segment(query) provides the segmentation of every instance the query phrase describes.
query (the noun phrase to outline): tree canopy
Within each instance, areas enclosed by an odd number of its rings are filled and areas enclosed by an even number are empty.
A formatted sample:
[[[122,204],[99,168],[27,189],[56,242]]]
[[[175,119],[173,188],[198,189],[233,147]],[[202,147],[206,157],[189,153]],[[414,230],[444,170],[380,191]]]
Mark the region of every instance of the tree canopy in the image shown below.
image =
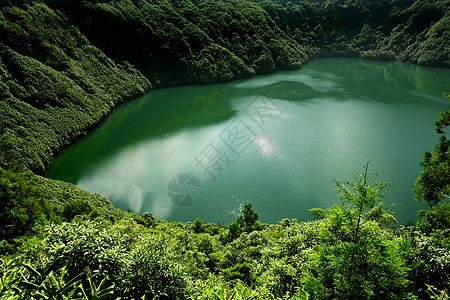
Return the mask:
[[[415,189],[416,197],[419,201],[426,201],[431,207],[437,204],[441,201],[448,201],[450,198],[450,142],[447,138],[447,136],[450,124],[450,110],[445,110],[440,114],[440,118],[435,123],[436,127],[436,131],[439,135],[438,139],[439,143],[434,148],[434,152],[427,151],[423,154],[424,158],[421,164],[423,168],[416,182],[417,188]],[[446,94],[445,95],[450,101],[450,96]]]

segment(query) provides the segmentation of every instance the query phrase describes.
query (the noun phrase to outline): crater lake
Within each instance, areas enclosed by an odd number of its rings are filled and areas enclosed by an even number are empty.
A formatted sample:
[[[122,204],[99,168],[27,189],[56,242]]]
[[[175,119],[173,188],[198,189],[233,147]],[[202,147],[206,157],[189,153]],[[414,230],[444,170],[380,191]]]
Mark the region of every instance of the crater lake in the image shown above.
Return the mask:
[[[395,216],[400,223],[416,219],[416,210],[428,208],[426,204],[414,200],[414,183],[421,170],[422,154],[438,143],[434,122],[442,111],[450,107],[450,102],[442,94],[450,89],[450,70],[424,67],[398,62],[379,62],[350,59],[321,59],[307,63],[301,70],[282,71],[249,79],[205,86],[185,86],[154,90],[139,98],[119,106],[95,129],[59,154],[44,175],[48,177],[74,183],[85,190],[103,195],[117,207],[139,213],[150,212],[157,218],[186,222],[199,218],[206,222],[220,222],[227,224],[235,220],[245,203],[252,202],[262,222],[275,223],[284,218],[297,218],[300,222],[313,219],[308,209],[318,207],[325,209],[340,202],[332,180],[352,180],[353,172],[362,172],[365,164],[370,160],[369,171],[376,172],[369,180],[381,180],[390,182],[383,200],[384,206],[394,205]]]

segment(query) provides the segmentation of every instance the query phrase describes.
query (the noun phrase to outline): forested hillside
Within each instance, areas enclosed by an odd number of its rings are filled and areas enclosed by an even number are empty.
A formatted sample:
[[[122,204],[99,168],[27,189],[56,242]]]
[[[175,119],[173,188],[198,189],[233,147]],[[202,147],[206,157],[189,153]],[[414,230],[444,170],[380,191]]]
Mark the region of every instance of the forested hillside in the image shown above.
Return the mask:
[[[260,224],[250,204],[239,218],[229,226],[206,224],[198,220],[191,224],[170,223],[154,219],[150,213],[141,216],[114,208],[107,199],[81,190],[74,185],[41,177],[58,152],[84,135],[106,117],[113,108],[152,89],[185,84],[206,84],[250,77],[280,70],[297,69],[310,60],[325,57],[349,57],[379,60],[396,60],[434,67],[450,67],[450,0],[109,0],[6,0],[0,2],[0,219],[1,253],[12,255],[3,257],[1,267],[0,298],[15,299],[44,295],[50,299],[108,297],[113,293],[126,299],[152,298],[175,299],[287,299],[421,299],[447,296],[450,282],[449,206],[441,203],[449,193],[449,143],[443,137],[433,153],[429,152],[423,163],[424,171],[419,180],[418,199],[430,202],[430,210],[420,212],[421,222],[400,230],[391,230],[395,220],[382,206],[379,197],[384,186],[356,180],[372,197],[363,197],[356,188],[354,198],[338,183],[344,202],[327,210],[312,210],[319,220],[307,223],[285,220],[276,225]],[[442,133],[450,125],[447,112],[437,124]]]
[[[217,82],[248,77],[277,70],[299,68],[309,59],[330,56],[359,57],[374,59],[400,60],[432,66],[450,67],[450,34],[448,30],[450,19],[449,1],[256,1],[130,1],[49,1],[13,1],[0,7],[0,33],[1,119],[2,149],[0,163],[4,169],[17,165],[41,174],[58,151],[78,138],[104,118],[112,108],[155,87],[184,84]]]

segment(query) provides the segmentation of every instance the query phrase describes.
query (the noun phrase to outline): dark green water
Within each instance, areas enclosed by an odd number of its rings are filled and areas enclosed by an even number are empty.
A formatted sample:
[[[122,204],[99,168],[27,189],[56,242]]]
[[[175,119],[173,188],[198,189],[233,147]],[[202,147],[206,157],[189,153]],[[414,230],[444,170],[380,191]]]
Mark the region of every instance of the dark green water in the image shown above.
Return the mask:
[[[207,222],[230,222],[234,220],[244,204],[251,201],[263,222],[274,223],[284,218],[311,219],[310,208],[317,207],[326,208],[339,202],[331,179],[350,180],[354,171],[362,171],[365,163],[371,159],[370,170],[378,174],[376,179],[392,182],[386,193],[385,205],[396,203],[395,215],[401,223],[415,218],[415,212],[427,206],[416,202],[412,190],[419,171],[423,152],[432,149],[437,140],[433,124],[439,113],[450,106],[441,93],[450,90],[450,70],[428,68],[402,63],[336,59],[324,59],[308,63],[302,70],[284,72],[218,85],[177,87],[153,91],[114,110],[108,118],[84,138],[61,153],[46,173],[49,177],[74,183],[86,190],[104,195],[117,207],[141,213],[150,211],[158,218],[181,221],[192,221],[198,217]]]

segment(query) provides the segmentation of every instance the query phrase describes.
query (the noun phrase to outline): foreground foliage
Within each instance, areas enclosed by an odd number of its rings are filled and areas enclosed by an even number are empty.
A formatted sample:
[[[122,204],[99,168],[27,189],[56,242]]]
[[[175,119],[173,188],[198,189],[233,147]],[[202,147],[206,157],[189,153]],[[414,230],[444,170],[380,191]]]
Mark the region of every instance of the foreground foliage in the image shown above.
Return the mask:
[[[342,203],[329,209],[323,223],[323,228],[319,234],[320,242],[310,260],[303,282],[314,298],[325,299],[336,297],[340,299],[406,299],[405,290],[407,284],[406,275],[407,269],[399,250],[400,239],[394,236],[392,232],[383,228],[382,219],[377,217],[387,213],[381,208],[382,191],[388,184],[384,182],[376,181],[372,184],[368,184],[368,162],[363,173],[355,174],[355,182],[335,182],[337,189],[340,193]],[[383,212],[378,215],[373,211]]]
[[[437,204],[441,201],[450,199],[450,142],[447,138],[447,136],[450,124],[450,110],[445,110],[440,114],[440,118],[435,123],[436,131],[439,135],[439,143],[434,148],[434,152],[427,151],[423,154],[424,158],[420,165],[424,168],[423,169],[416,182],[417,188],[415,189],[416,197],[419,201],[423,201],[428,202],[429,206],[433,206]],[[450,95],[446,93],[445,95],[450,101]]]
[[[450,252],[448,236],[437,234],[439,230],[449,230],[448,223],[442,222],[438,229],[430,221],[433,210],[428,212],[420,224],[398,229],[389,229],[395,220],[382,206],[383,189],[389,184],[381,181],[369,182],[368,163],[363,173],[355,173],[355,181],[335,182],[342,202],[327,209],[322,219],[304,223],[285,219],[274,225],[259,223],[257,214],[250,203],[245,206],[236,221],[229,226],[206,224],[198,219],[193,223],[179,223],[153,219],[150,215],[133,218],[129,216],[113,222],[104,219],[95,221],[76,218],[71,222],[45,225],[34,235],[25,240],[15,255],[2,257],[2,275],[0,294],[1,298],[20,299],[27,297],[34,299],[141,299],[312,299],[431,299],[437,295],[445,295],[450,285]]]

